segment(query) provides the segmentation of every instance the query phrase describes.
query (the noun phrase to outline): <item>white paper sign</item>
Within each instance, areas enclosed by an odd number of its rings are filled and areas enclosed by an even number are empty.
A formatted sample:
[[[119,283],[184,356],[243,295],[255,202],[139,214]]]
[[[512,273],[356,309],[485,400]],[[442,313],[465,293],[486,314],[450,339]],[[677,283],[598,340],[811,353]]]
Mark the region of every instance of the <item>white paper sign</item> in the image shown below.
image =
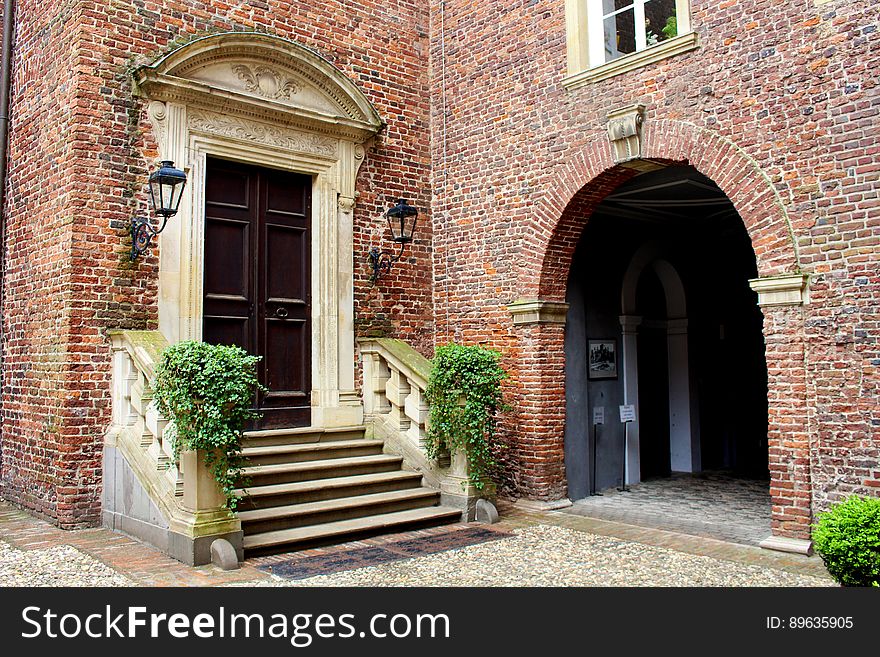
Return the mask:
[[[604,425],[605,422],[604,407],[593,407],[593,425]]]
[[[634,405],[622,405],[619,407],[620,413],[620,421],[623,423],[636,421],[635,409]]]

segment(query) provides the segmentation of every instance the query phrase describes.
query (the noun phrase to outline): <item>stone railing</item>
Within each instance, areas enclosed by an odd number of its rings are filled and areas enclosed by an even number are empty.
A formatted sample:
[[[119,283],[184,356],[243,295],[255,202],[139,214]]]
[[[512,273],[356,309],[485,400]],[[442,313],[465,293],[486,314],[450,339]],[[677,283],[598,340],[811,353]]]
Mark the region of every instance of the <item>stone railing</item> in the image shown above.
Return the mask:
[[[436,459],[427,458],[425,447],[428,428],[429,410],[425,395],[432,363],[400,339],[372,338],[359,340],[362,363],[365,422],[368,436],[385,440],[385,451],[403,457],[405,467],[423,474],[424,485],[441,490],[441,504],[462,509],[464,520],[472,520],[479,493],[468,481],[467,459],[463,453],[445,454]]]
[[[104,524],[152,544],[185,563],[196,565],[211,562],[210,544],[219,537],[230,541],[241,557],[241,522],[224,507],[224,499],[213,477],[204,465],[203,453],[181,452],[179,462],[175,461],[167,430],[169,421],[159,414],[153,402],[152,382],[160,352],[169,345],[159,331],[110,331],[113,352],[112,423],[105,440],[104,457]]]

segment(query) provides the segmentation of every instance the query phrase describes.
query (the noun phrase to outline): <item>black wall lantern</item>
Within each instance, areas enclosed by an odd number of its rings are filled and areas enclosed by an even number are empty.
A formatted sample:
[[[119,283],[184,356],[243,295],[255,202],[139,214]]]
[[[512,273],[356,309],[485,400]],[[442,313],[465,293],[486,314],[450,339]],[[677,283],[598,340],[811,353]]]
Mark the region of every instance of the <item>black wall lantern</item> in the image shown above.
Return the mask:
[[[163,220],[159,229],[154,229],[151,220],[138,217],[133,218],[131,226],[132,246],[130,258],[133,261],[149,249],[153,237],[163,231],[169,218],[177,213],[187,178],[186,174],[182,170],[175,168],[173,161],[161,161],[159,169],[149,177],[149,191],[150,203],[154,213]]]
[[[405,245],[413,241],[414,237],[418,214],[418,210],[414,207],[407,204],[405,200],[399,199],[397,204],[384,213],[394,242],[400,245],[400,251],[395,257],[387,252],[376,247],[371,248],[369,255],[372,272],[370,278],[371,282],[375,284],[381,276],[389,272],[393,264],[402,258]]]

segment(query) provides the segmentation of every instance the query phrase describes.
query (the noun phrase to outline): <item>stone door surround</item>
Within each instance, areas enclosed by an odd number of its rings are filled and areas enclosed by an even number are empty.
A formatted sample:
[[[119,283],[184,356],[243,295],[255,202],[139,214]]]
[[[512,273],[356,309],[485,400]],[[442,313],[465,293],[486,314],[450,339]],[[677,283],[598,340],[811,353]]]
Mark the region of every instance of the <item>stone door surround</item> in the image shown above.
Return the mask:
[[[148,100],[147,111],[162,160],[172,160],[187,171],[189,181],[179,212],[160,236],[159,328],[170,342],[201,338],[204,249],[204,194],[206,158],[210,156],[305,174],[312,176],[312,359],[314,370],[312,389],[312,426],[321,427],[357,425],[363,422],[363,407],[355,385],[352,229],[356,174],[365,157],[365,144],[381,129],[382,121],[374,107],[353,82],[320,55],[291,41],[262,33],[221,33],[192,41],[134,72],[136,93]]]

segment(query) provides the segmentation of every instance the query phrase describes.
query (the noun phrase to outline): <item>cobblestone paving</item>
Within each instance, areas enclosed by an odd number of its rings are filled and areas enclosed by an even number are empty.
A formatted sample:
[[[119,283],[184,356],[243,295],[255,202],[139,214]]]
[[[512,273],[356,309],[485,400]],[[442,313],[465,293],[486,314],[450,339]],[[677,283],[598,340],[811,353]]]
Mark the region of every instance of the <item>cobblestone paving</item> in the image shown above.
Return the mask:
[[[273,582],[259,582],[260,586],[595,586],[618,587],[622,586],[695,587],[833,586],[833,582],[821,577],[795,574],[782,570],[683,553],[674,550],[577,531],[557,526],[537,525],[515,530],[510,537],[422,557],[296,580],[276,577]]]
[[[93,580],[86,571],[67,571],[64,562],[68,555],[76,555],[77,563],[86,562],[95,567],[95,572],[103,573],[102,567],[123,576],[137,586],[208,586],[237,581],[254,581],[266,576],[247,564],[237,571],[225,572],[211,565],[195,568],[187,566],[151,547],[121,534],[100,528],[72,531],[64,531],[0,500],[0,557],[0,572],[7,573],[1,584],[5,586],[38,586],[51,579],[53,570],[64,572],[64,586],[94,586]]]
[[[211,565],[191,569],[153,548],[122,535],[102,529],[64,531],[0,501],[0,586],[218,586],[222,585],[255,586],[490,586],[825,586],[834,584],[819,558],[773,552],[755,547],[558,512],[535,512],[504,502],[498,504],[503,520],[491,530],[514,534],[510,537],[391,563],[291,581],[276,577],[256,567],[291,558],[289,554],[247,560],[240,570],[225,572]],[[329,554],[363,546],[379,546],[480,525],[455,525],[374,538],[345,545],[306,551],[299,555]]]
[[[56,587],[61,586],[86,586],[119,587],[134,586],[133,581],[110,568],[99,561],[69,545],[62,545],[46,549],[23,551],[0,542],[0,586]]]
[[[673,531],[749,545],[757,545],[771,534],[770,523],[771,504],[768,481],[737,478],[723,472],[708,472],[695,475],[676,473],[669,478],[651,480],[630,486],[630,492],[620,492],[613,488],[602,492],[603,496],[594,496],[577,501],[564,512],[584,516]]]

